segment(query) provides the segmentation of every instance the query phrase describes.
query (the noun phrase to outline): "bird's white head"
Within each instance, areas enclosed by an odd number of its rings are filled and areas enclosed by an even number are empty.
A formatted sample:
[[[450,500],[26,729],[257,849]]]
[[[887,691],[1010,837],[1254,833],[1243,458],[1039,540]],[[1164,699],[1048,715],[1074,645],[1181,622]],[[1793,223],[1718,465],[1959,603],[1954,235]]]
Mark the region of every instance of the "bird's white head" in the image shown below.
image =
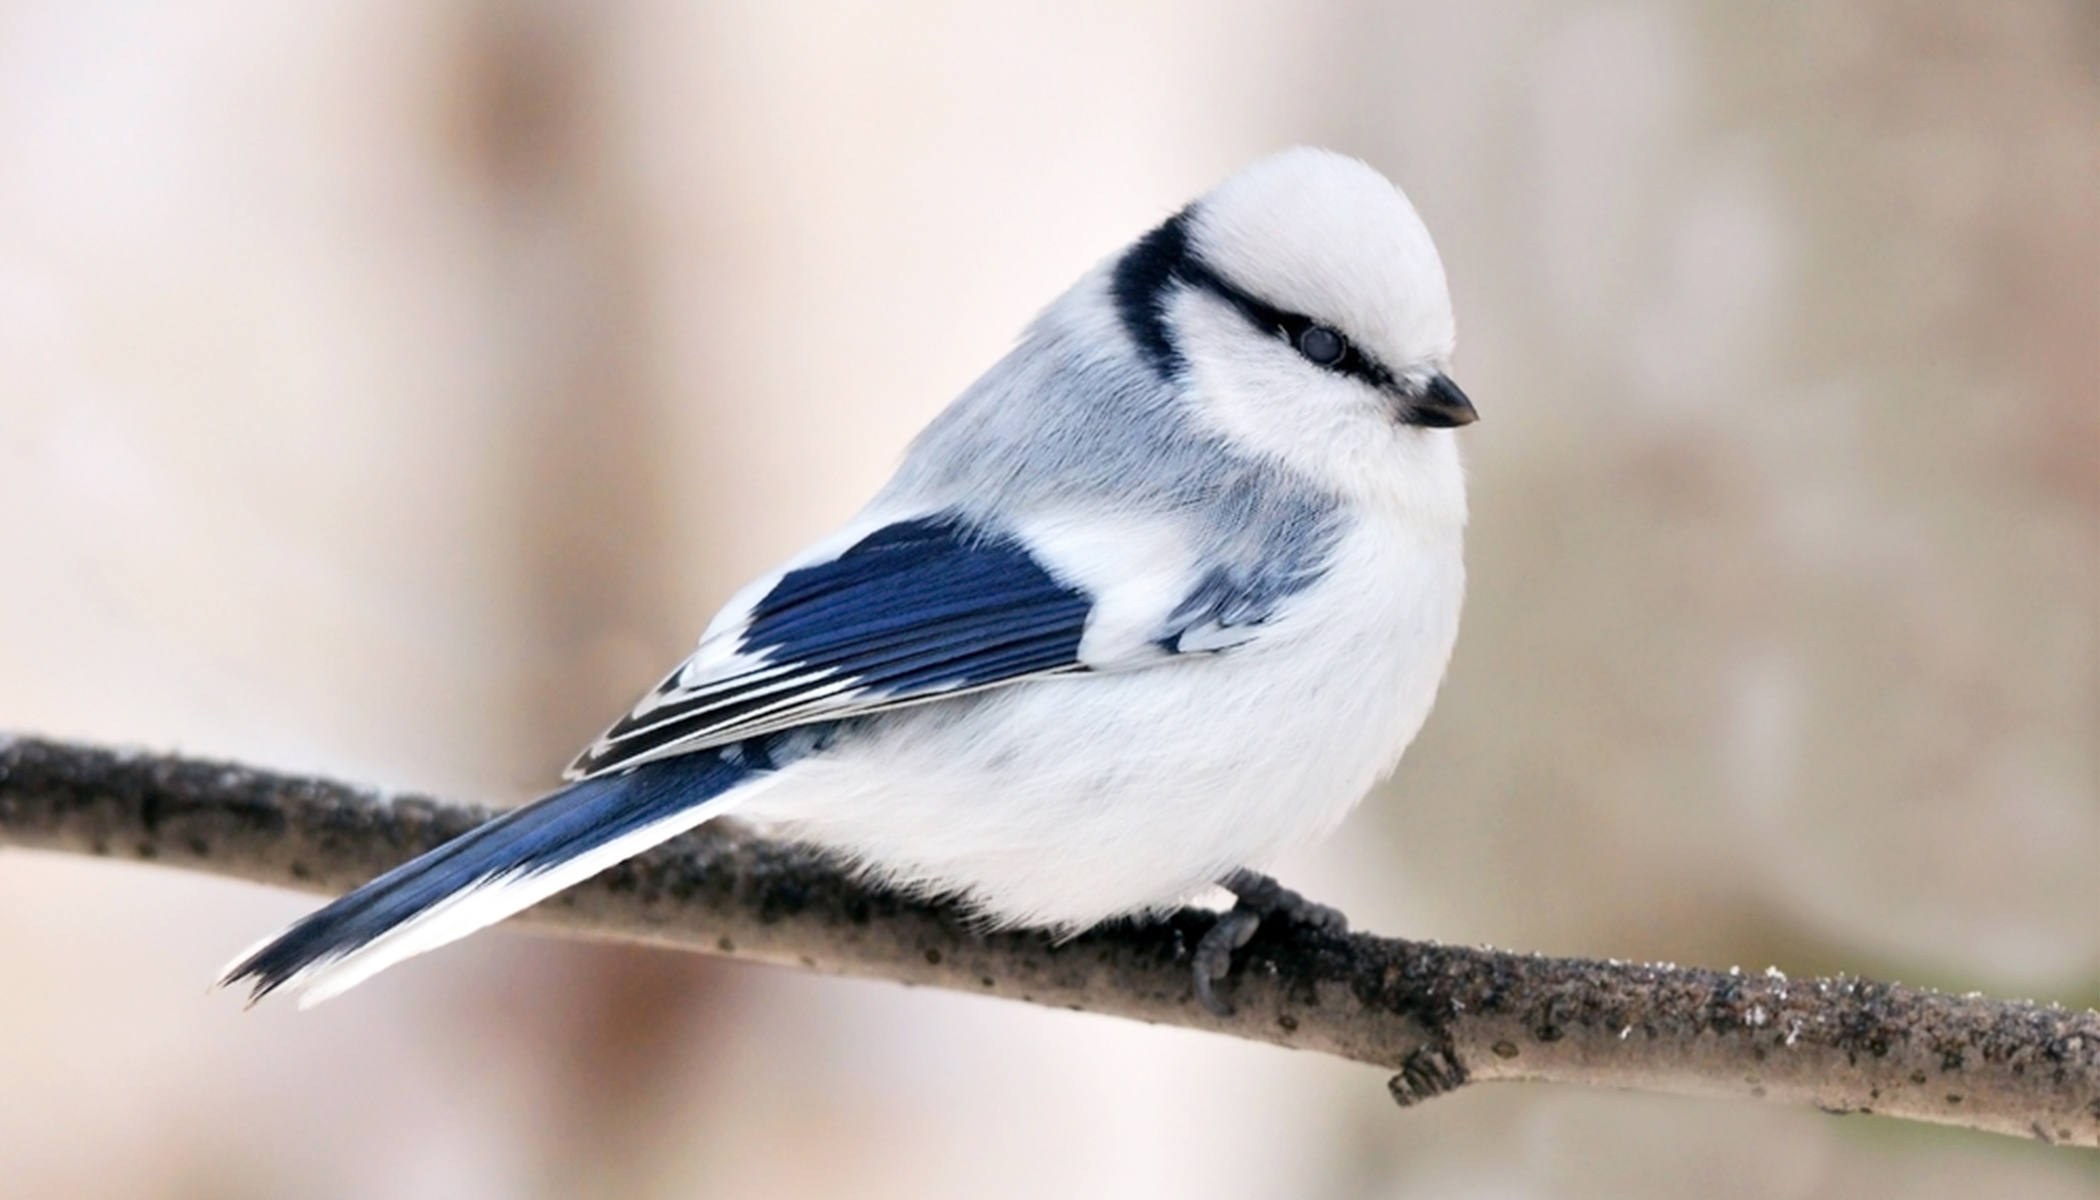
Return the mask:
[[[1223,182],[1139,242],[1115,264],[1111,285],[1118,309],[1144,355],[1183,380],[1195,417],[1244,448],[1278,461],[1351,495],[1394,497],[1412,508],[1442,492],[1462,493],[1450,428],[1476,419],[1472,405],[1446,376],[1455,327],[1443,269],[1428,232],[1408,200],[1376,170],[1355,159],[1322,149],[1295,148],[1258,161]]]

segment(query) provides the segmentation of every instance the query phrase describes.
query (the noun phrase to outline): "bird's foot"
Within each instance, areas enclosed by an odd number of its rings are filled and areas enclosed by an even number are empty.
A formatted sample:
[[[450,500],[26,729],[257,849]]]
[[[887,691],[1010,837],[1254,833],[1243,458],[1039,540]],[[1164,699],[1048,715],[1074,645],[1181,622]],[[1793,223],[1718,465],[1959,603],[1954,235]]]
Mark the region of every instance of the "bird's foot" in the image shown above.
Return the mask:
[[[1234,907],[1221,915],[1200,940],[1192,958],[1194,994],[1207,1011],[1222,1018],[1232,1015],[1232,1008],[1217,997],[1213,985],[1229,973],[1234,953],[1248,943],[1265,919],[1280,917],[1290,923],[1308,926],[1323,933],[1339,934],[1347,931],[1347,918],[1338,910],[1308,900],[1267,875],[1241,868],[1219,882],[1237,898]]]

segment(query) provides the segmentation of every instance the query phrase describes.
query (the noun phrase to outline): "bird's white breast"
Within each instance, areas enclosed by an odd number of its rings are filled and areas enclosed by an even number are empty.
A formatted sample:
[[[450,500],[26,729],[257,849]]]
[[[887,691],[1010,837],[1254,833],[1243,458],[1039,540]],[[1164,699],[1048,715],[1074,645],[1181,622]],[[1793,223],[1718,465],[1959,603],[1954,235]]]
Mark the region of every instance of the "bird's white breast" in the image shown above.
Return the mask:
[[[1420,506],[1395,499],[1357,508],[1321,580],[1290,600],[1249,645],[1126,673],[1062,676],[883,716],[880,737],[845,738],[832,751],[792,764],[743,811],[788,835],[839,850],[889,882],[965,896],[993,921],[1077,930],[1112,916],[1172,906],[1240,867],[1257,867],[1328,832],[1393,765],[1427,716],[1455,638],[1463,586],[1460,511],[1454,519],[1424,520]]]

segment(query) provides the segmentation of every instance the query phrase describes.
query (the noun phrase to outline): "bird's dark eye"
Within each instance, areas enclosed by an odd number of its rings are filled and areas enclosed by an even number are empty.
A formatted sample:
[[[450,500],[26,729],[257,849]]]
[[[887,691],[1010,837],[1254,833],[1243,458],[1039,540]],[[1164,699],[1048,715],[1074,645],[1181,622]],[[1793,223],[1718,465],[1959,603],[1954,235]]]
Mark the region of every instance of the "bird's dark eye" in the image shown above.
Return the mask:
[[[1349,345],[1341,334],[1332,328],[1318,324],[1311,324],[1298,333],[1295,342],[1296,348],[1303,357],[1317,365],[1328,367],[1334,366],[1344,358]]]

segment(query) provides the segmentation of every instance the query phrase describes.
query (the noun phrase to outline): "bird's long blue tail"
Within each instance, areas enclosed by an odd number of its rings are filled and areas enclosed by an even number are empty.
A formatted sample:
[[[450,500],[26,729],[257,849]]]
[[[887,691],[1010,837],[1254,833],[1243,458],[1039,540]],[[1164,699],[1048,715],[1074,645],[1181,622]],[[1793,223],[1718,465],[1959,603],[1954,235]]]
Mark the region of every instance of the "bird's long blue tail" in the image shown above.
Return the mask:
[[[302,1008],[339,994],[388,966],[481,929],[730,809],[742,784],[770,770],[772,762],[732,747],[689,754],[641,766],[627,773],[580,781],[491,821],[387,873],[307,916],[230,964],[219,981],[223,985],[248,983],[256,1000],[284,986],[300,992]]]

